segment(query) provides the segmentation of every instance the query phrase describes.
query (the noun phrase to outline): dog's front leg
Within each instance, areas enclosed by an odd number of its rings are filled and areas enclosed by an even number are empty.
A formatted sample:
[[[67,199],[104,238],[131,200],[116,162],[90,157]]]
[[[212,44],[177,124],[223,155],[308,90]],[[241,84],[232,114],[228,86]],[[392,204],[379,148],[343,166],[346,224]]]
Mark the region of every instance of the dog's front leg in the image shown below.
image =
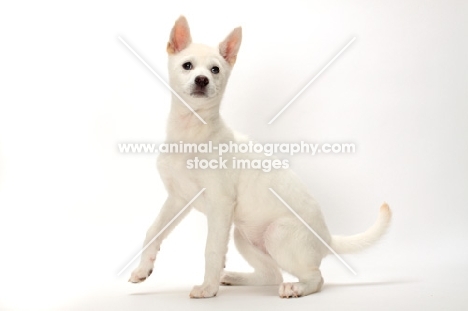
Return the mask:
[[[186,203],[182,198],[170,195],[162,207],[156,219],[147,231],[145,240],[143,244],[144,250],[141,256],[141,260],[139,265],[132,273],[129,282],[136,283],[144,282],[152,273],[156,256],[160,248],[161,243],[169,234],[172,230],[182,219],[188,213],[190,209],[188,208],[179,216],[175,220],[174,217],[180,212]],[[165,226],[170,223],[170,225],[167,227]],[[174,221],[171,223],[170,222],[174,219]]]
[[[215,296],[218,292],[221,273],[224,268],[224,263],[228,245],[230,229],[232,222],[233,211],[235,205],[232,201],[220,203],[220,199],[215,202],[210,202],[206,212],[208,227],[208,232],[205,253],[205,273],[203,285],[194,286],[190,294],[190,298],[207,298]]]

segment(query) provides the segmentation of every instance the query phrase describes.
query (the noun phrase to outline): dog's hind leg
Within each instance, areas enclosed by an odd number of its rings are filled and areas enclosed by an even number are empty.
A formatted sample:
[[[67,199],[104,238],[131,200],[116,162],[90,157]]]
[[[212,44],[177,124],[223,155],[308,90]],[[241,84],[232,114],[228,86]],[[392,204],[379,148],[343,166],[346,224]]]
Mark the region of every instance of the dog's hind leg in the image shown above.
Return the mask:
[[[235,228],[234,233],[234,239],[237,249],[246,260],[254,269],[254,273],[245,273],[224,271],[221,280],[221,285],[279,285],[282,281],[282,275],[275,261],[267,254],[255,246],[240,233],[239,229]]]
[[[268,228],[266,235],[265,245],[268,252],[280,268],[297,277],[299,282],[281,284],[279,288],[279,296],[282,298],[299,297],[311,294],[320,290],[323,284],[323,279],[319,267],[322,259],[326,253],[323,244],[304,226],[295,219],[283,219],[275,222]]]

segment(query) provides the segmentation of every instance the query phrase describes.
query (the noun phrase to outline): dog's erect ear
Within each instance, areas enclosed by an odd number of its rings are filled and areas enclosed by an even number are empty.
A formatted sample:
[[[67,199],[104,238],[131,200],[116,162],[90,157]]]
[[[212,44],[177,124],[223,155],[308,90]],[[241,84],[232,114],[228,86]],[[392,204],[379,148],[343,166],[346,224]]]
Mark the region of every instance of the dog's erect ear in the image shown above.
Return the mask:
[[[189,26],[187,21],[184,16],[180,16],[176,21],[174,26],[171,32],[169,41],[167,45],[167,52],[170,54],[175,54],[181,51],[187,47],[192,41]]]
[[[226,61],[232,66],[235,64],[238,52],[241,44],[242,38],[242,27],[237,27],[228,35],[224,41],[219,44],[219,51]]]

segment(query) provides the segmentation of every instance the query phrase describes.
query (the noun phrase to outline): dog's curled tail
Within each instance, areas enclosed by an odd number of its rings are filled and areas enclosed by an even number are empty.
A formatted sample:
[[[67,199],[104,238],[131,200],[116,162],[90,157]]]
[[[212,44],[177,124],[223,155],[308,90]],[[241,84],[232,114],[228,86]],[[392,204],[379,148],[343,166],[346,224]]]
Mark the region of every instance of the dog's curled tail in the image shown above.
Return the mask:
[[[366,248],[371,245],[378,240],[385,234],[390,222],[392,214],[388,204],[384,203],[380,208],[380,212],[377,221],[368,229],[365,232],[354,235],[348,236],[332,236],[330,247],[337,253],[354,253],[362,250]]]

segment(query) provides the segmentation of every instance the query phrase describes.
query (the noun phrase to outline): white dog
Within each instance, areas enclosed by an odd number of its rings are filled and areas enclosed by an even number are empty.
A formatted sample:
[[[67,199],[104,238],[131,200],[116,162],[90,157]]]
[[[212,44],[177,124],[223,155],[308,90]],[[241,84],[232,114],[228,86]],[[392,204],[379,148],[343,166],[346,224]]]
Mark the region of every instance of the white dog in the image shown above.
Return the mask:
[[[366,232],[349,237],[331,236],[324,221],[320,208],[296,175],[291,170],[279,169],[266,173],[261,170],[248,169],[242,170],[230,169],[204,170],[187,168],[186,162],[196,156],[207,159],[217,158],[217,154],[161,154],[158,159],[158,168],[168,193],[168,197],[155,221],[148,230],[144,245],[151,241],[201,189],[207,188],[194,202],[194,206],[207,216],[208,230],[205,254],[205,275],[203,284],[194,287],[190,294],[191,298],[203,298],[216,296],[220,284],[231,285],[279,285],[279,297],[297,297],[311,294],[320,290],[323,282],[319,268],[323,257],[331,251],[269,191],[270,187],[283,198],[336,253],[346,253],[358,251],[372,244],[384,234],[391,218],[391,213],[387,204],[382,205],[377,222]],[[192,43],[189,27],[185,18],[181,16],[174,24],[168,44],[170,85],[208,124],[204,124],[177,97],[173,96],[167,131],[167,142],[204,143],[211,141],[215,144],[243,140],[226,126],[219,113],[221,100],[240,47],[242,35],[241,28],[235,28],[217,48]],[[144,281],[152,272],[157,253],[163,240],[188,212],[189,208],[173,222],[142,254],[140,265],[133,271],[129,281],[136,283]],[[223,272],[231,225],[235,224],[234,237],[237,249],[254,269],[254,273]],[[282,283],[281,269],[299,278],[297,283]],[[266,158],[262,155],[230,154],[224,158],[261,158]]]

